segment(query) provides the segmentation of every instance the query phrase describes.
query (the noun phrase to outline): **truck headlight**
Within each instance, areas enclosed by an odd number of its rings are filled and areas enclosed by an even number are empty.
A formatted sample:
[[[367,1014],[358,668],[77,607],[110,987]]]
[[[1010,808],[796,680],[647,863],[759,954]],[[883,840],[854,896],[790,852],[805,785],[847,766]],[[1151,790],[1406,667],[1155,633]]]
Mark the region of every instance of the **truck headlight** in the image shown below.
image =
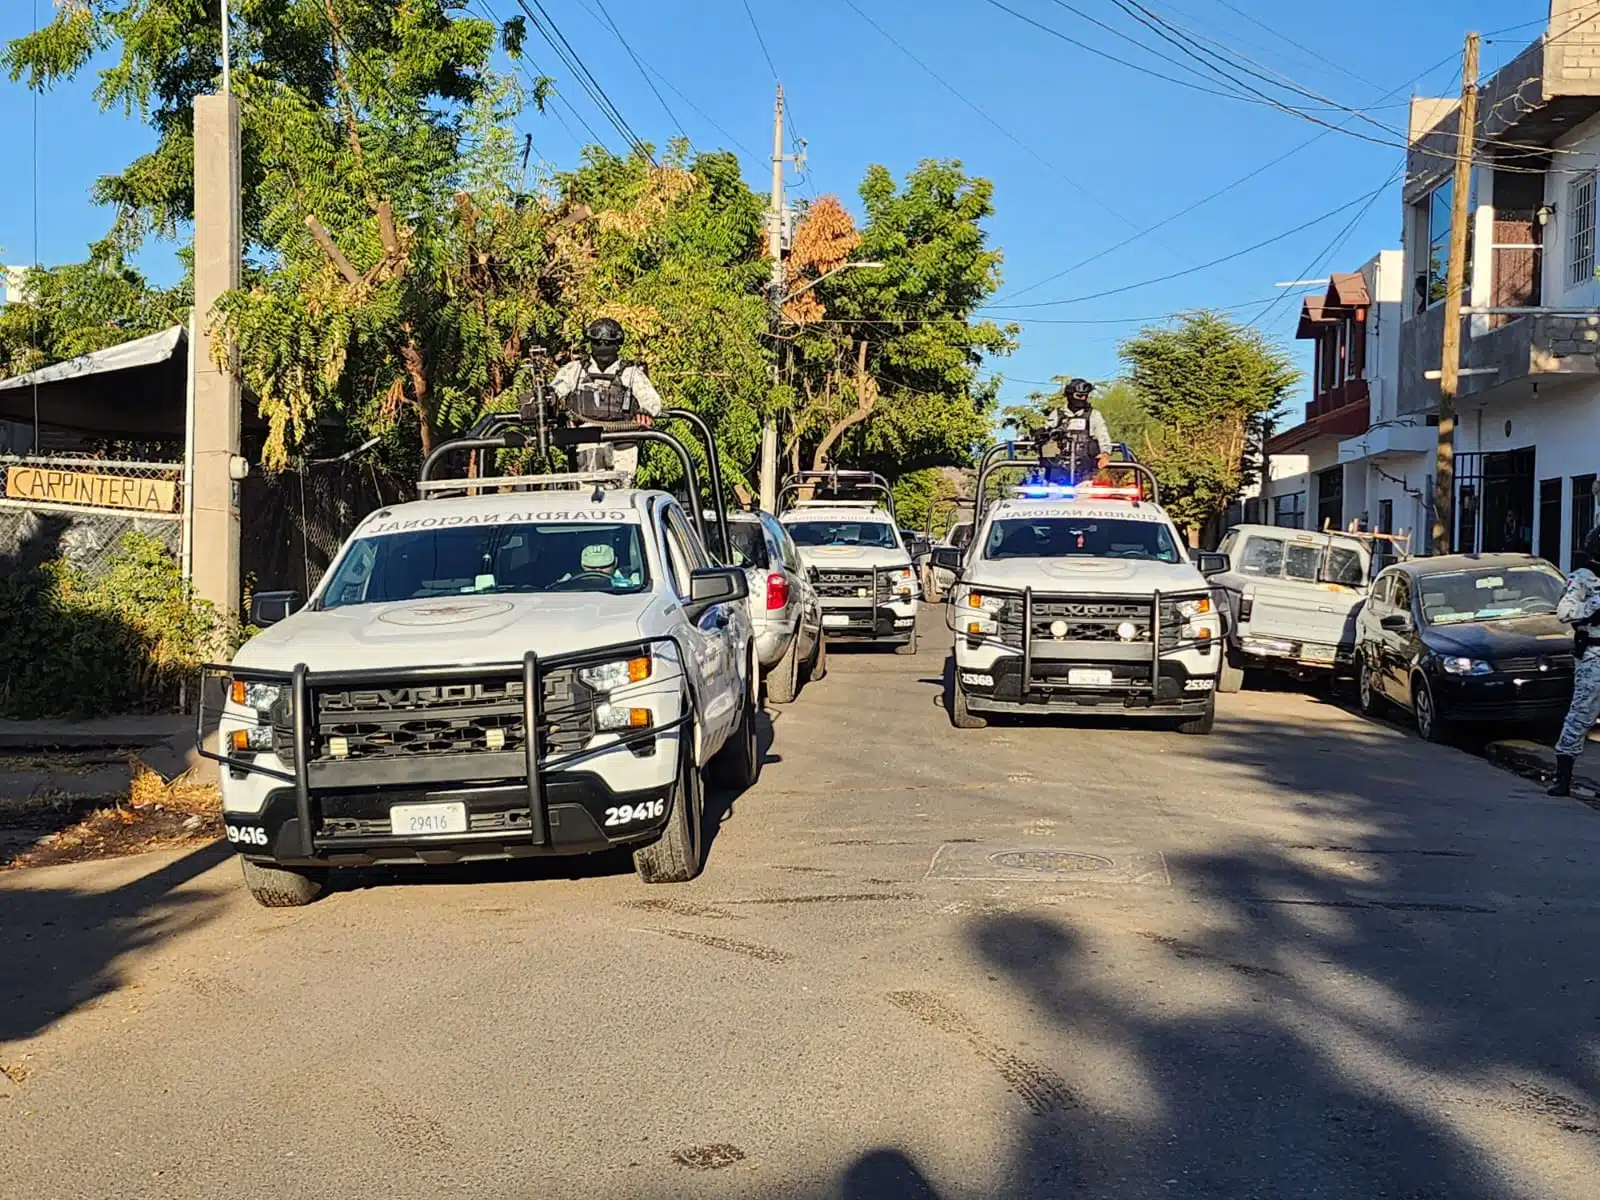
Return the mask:
[[[1213,611],[1212,600],[1208,597],[1181,601],[1176,606],[1178,614],[1186,620],[1209,614]]]
[[[1490,662],[1463,657],[1443,657],[1440,661],[1442,669],[1448,674],[1459,676],[1472,676],[1489,674],[1494,670]]]
[[[651,677],[652,661],[648,655],[634,658],[581,667],[577,671],[578,678],[593,691],[608,692],[631,683],[643,681]]]
[[[273,747],[273,732],[270,726],[259,725],[231,731],[229,739],[230,749],[235,752],[255,751],[259,752],[270,751]]]
[[[888,572],[891,593],[902,599],[906,599],[912,596],[916,580],[915,572],[909,567]]]
[[[1005,607],[1005,601],[1004,597],[987,596],[977,591],[972,591],[967,594],[965,605],[968,609],[988,614],[997,614]]]
[[[255,682],[237,679],[231,681],[230,698],[234,704],[254,710],[262,719],[268,717],[273,706],[284,697],[285,690],[283,686],[277,683]]]
[[[632,708],[602,703],[595,708],[596,727],[598,731],[612,731],[647,728],[651,725],[651,710],[647,708]]]

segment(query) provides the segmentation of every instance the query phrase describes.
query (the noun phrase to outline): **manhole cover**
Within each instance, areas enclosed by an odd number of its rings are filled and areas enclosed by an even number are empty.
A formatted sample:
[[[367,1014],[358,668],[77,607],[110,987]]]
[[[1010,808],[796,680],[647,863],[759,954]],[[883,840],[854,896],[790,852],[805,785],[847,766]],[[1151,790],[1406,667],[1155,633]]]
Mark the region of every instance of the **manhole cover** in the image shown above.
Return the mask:
[[[998,867],[1052,873],[1077,873],[1107,870],[1115,865],[1111,859],[1091,854],[1066,851],[1026,850],[1022,851],[1002,851],[988,854],[988,861]]]
[[[978,843],[945,842],[936,853],[925,878],[934,879],[1075,885],[1094,887],[1111,884],[1170,886],[1171,881],[1160,853],[1101,843],[1088,847]],[[1046,836],[1051,830],[1037,829],[1033,836]]]

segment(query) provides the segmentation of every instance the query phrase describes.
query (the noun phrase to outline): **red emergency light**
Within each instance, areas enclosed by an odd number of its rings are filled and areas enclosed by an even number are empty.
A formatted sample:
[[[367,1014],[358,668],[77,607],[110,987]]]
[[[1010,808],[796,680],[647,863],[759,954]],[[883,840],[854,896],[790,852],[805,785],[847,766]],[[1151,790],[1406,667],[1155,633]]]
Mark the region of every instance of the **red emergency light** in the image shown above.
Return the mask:
[[[1117,499],[1138,501],[1143,498],[1142,489],[1138,486],[1089,485],[1080,487],[1077,491],[1078,499]]]

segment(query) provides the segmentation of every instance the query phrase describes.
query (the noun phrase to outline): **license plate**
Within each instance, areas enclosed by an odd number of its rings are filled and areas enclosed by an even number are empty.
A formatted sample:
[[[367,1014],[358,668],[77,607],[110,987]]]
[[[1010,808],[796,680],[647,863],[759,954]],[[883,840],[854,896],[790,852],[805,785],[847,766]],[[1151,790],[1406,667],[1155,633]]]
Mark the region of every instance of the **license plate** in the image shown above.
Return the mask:
[[[1328,646],[1308,645],[1303,648],[1303,656],[1307,661],[1333,663],[1337,656],[1336,647]]]
[[[391,833],[397,836],[419,836],[468,832],[467,808],[465,802],[449,802],[402,805],[395,805],[390,808]]]
[[[847,627],[850,622],[850,617],[846,614],[825,614],[823,618],[823,626],[829,628]]]
[[[1099,687],[1112,686],[1115,677],[1110,669],[1070,669],[1068,673],[1068,684],[1072,686]]]

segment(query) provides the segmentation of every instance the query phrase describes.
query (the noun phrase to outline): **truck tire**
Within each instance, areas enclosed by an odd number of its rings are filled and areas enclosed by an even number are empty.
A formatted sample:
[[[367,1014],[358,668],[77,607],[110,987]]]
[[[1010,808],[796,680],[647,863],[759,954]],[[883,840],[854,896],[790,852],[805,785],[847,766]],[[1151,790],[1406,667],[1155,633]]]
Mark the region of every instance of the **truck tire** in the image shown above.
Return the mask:
[[[710,763],[711,780],[714,785],[724,790],[741,791],[754,785],[759,778],[761,767],[761,755],[758,741],[757,710],[753,694],[747,693],[739,724]]]
[[[1223,662],[1217,688],[1219,692],[1230,694],[1237,693],[1242,690],[1244,681],[1244,667],[1240,665],[1238,655],[1230,648],[1225,648]]]
[[[775,704],[788,704],[794,701],[800,685],[798,657],[795,650],[800,634],[798,630],[782,656],[766,675],[766,699]]]
[[[897,644],[894,648],[894,652],[899,655],[915,655],[918,651],[918,641],[917,632],[914,626],[909,640],[905,643]]]
[[[694,879],[701,871],[703,852],[704,783],[700,769],[694,761],[692,726],[681,726],[678,743],[679,776],[669,818],[661,836],[657,841],[635,850],[633,856],[636,873],[645,884],[682,883]]]
[[[958,682],[952,682],[951,722],[956,729],[971,730],[987,728],[988,723],[986,719],[971,712],[969,708],[966,694]]]
[[[1183,720],[1178,724],[1178,733],[1188,735],[1209,735],[1213,730],[1215,715],[1215,697],[1212,695],[1207,697],[1205,710],[1201,715]]]
[[[241,857],[242,870],[247,889],[259,905],[273,908],[302,906],[312,903],[324,891],[326,875],[323,871],[292,870],[258,863]]]

